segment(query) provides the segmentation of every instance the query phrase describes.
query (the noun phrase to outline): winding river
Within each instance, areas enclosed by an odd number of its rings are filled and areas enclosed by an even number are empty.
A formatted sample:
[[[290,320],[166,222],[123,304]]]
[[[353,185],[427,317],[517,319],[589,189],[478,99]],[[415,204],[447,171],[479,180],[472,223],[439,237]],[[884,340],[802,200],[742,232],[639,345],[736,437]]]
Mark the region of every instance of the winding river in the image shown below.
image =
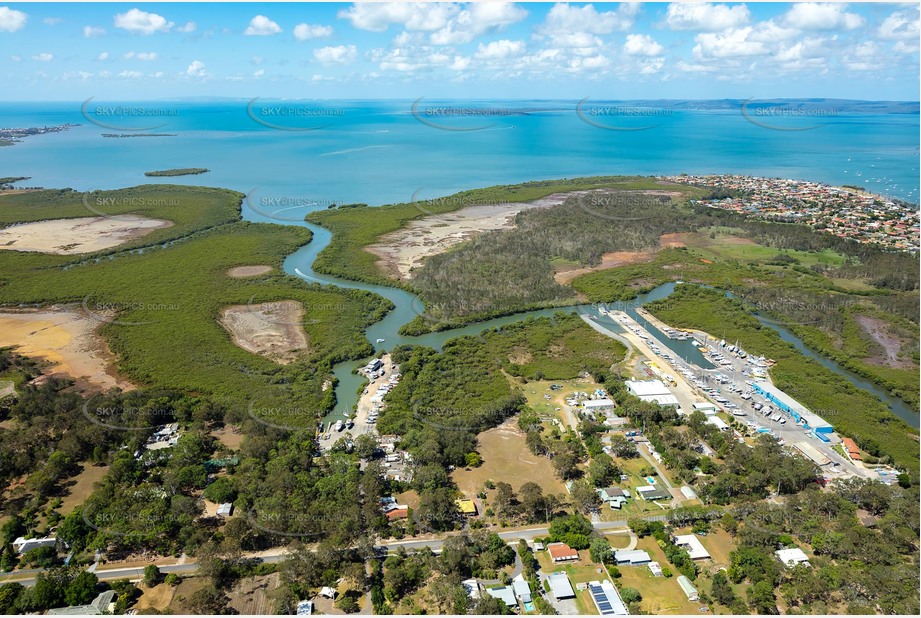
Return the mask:
[[[583,305],[527,311],[449,330],[417,336],[403,336],[398,333],[400,327],[414,318],[424,307],[418,296],[401,289],[352,281],[318,273],[313,270],[313,263],[320,251],[328,245],[332,235],[329,230],[295,218],[280,221],[267,219],[251,211],[244,205],[243,217],[249,220],[301,225],[310,229],[314,235],[312,242],[287,257],[284,262],[284,270],[289,274],[311,282],[373,292],[390,300],[396,307],[383,318],[366,329],[366,336],[378,351],[402,344],[424,345],[439,350],[447,340],[458,336],[478,334],[488,328],[497,327],[532,317],[551,316],[562,309],[590,316],[613,332],[624,332],[620,324],[601,314],[597,305]],[[792,344],[802,353],[842,376],[857,387],[871,392],[886,404],[890,410],[913,427],[919,427],[919,413],[902,401],[831,360],[812,351],[788,329],[762,317],[757,316],[762,325],[774,329],[783,340]],[[659,286],[629,302],[608,305],[608,308],[623,310],[645,327],[675,354],[701,367],[708,368],[712,366],[697,349],[693,339],[682,341],[668,339],[635,310],[646,303],[664,298],[671,294],[677,284],[668,283]],[[357,402],[359,390],[365,382],[364,378],[354,373],[354,369],[363,365],[365,361],[347,361],[334,366],[333,373],[338,380],[336,388],[337,407],[323,420],[328,423],[352,413]],[[308,207],[304,209],[304,215],[313,208]]]

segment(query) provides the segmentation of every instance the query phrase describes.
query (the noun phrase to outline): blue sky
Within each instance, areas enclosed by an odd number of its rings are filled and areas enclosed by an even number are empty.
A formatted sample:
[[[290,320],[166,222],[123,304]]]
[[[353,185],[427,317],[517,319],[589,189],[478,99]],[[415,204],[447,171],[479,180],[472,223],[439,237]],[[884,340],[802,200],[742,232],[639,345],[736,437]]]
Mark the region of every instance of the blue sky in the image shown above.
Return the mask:
[[[808,97],[909,100],[919,99],[919,4],[740,3],[344,3],[240,3],[224,4],[188,3],[4,4],[0,2],[0,97],[7,100],[82,100],[90,96],[124,101],[178,97],[413,98],[421,97],[578,99]]]

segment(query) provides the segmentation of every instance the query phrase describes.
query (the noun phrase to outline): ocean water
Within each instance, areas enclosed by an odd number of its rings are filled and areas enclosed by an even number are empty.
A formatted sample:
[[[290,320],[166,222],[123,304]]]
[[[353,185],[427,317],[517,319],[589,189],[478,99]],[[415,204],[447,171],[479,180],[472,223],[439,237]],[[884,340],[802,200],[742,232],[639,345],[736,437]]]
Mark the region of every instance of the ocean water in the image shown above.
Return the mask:
[[[838,114],[826,117],[748,119],[737,110],[704,111],[624,112],[609,116],[578,114],[577,103],[536,101],[417,104],[413,114],[413,102],[297,101],[235,101],[130,103],[130,114],[94,100],[87,105],[87,119],[81,111],[81,103],[0,103],[0,127],[19,127],[77,123],[82,125],[61,133],[28,137],[14,146],[0,148],[0,176],[31,176],[27,184],[81,190],[117,188],[152,182],[207,184],[324,207],[330,203],[363,202],[375,205],[436,197],[464,189],[531,180],[604,174],[738,173],[860,185],[883,194],[918,203],[919,114]],[[212,171],[202,176],[149,179],[144,171],[178,167],[206,167]],[[137,133],[146,127],[170,137],[104,138],[103,133]]]

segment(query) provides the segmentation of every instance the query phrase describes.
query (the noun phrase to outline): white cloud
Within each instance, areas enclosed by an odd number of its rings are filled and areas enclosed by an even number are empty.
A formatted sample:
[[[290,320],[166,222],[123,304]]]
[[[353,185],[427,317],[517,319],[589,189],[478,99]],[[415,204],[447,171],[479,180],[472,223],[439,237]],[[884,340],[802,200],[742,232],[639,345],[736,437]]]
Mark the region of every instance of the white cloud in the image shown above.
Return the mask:
[[[475,57],[479,59],[490,60],[505,59],[516,56],[520,56],[525,50],[525,43],[522,41],[513,41],[505,40],[493,41],[486,45],[479,44]]]
[[[101,27],[93,26],[84,26],[83,31],[83,36],[86,38],[96,38],[101,36],[105,34],[105,29]]]
[[[0,8],[0,32],[15,32],[21,29],[26,25],[27,19],[27,14],[21,11],[15,10],[4,6]]]
[[[22,57],[18,55],[11,55],[10,57],[11,61],[16,62],[20,62],[22,59]]]
[[[266,70],[262,69],[258,69],[253,73],[253,77],[257,79],[258,79],[264,76]]]
[[[380,3],[355,3],[347,9],[338,12],[337,17],[348,20],[355,28],[377,32],[386,31],[390,25],[401,25],[406,31],[430,33],[430,42],[439,45],[464,44],[486,32],[495,29],[502,29],[525,18],[528,12],[514,3],[499,2],[469,3],[465,5],[457,3],[413,3],[384,2]]]
[[[121,78],[136,79],[142,77],[144,73],[137,71],[130,70],[121,71],[117,76]]]
[[[918,15],[913,16],[909,16],[908,12],[903,12],[899,11],[893,13],[884,19],[877,31],[880,37],[887,40],[909,40],[918,41],[921,26],[919,26],[920,21]]]
[[[246,29],[243,34],[250,36],[259,36],[274,35],[282,32],[281,28],[278,24],[267,17],[262,15],[257,15],[251,19],[249,25]]]
[[[32,61],[47,62],[53,60],[54,56],[53,54],[44,52],[31,56]]]
[[[760,55],[766,53],[766,47],[762,42],[750,39],[749,36],[753,30],[750,26],[745,28],[733,29],[718,33],[700,33],[695,38],[696,44],[692,51],[694,57],[699,59],[716,58],[732,58],[736,57]]]
[[[193,77],[203,78],[207,76],[206,68],[204,63],[198,60],[194,60],[188,67],[186,71],[186,75]]]
[[[176,28],[175,31],[181,33],[189,33],[194,32],[197,28],[197,24],[193,21],[189,21],[184,25]]]
[[[346,64],[354,61],[357,57],[357,48],[353,45],[342,45],[338,46],[332,46],[315,49],[313,53],[314,57],[320,62],[324,64]]]
[[[102,51],[96,58],[97,61],[103,61],[108,59],[110,54],[106,51]]]
[[[668,6],[665,23],[671,30],[692,30],[708,32],[724,30],[728,28],[735,28],[748,24],[750,17],[750,12],[744,4],[732,6],[720,4],[703,3],[699,4],[681,3],[673,3]]]
[[[301,23],[296,25],[293,31],[294,36],[297,40],[302,41],[330,36],[333,32],[332,26],[314,25],[305,23]]]
[[[425,3],[382,2],[378,3],[354,3],[347,9],[340,10],[337,14],[338,18],[348,20],[354,28],[377,32],[385,31],[390,25],[398,24],[409,30],[433,32],[446,26],[449,19],[458,12],[459,8],[455,3]]]
[[[83,81],[87,80],[93,76],[93,73],[80,70],[76,71],[70,71],[66,72],[61,76],[65,79],[78,79]]]
[[[615,31],[622,31],[630,28],[633,24],[638,4],[621,3],[615,11],[598,12],[591,3],[578,8],[567,3],[557,3],[549,11],[544,23],[538,29],[539,33],[550,36],[578,32],[585,32],[593,34],[609,34]]]
[[[138,52],[130,51],[121,56],[125,59],[136,59],[144,61],[151,61],[156,60],[158,56],[156,52]]]
[[[847,5],[826,3],[810,3],[794,4],[788,12],[783,16],[782,21],[788,26],[802,30],[852,30],[864,24],[864,19],[860,15],[846,11]]]
[[[148,35],[158,32],[165,32],[170,30],[174,24],[158,14],[142,11],[134,7],[125,13],[115,14],[114,21],[115,26],[133,33]]]
[[[433,44],[443,45],[460,44],[468,43],[486,32],[496,29],[501,30],[524,19],[527,15],[527,11],[513,3],[494,2],[484,3],[467,4],[469,8],[462,10],[442,28],[431,35],[430,39]]]
[[[406,73],[453,66],[462,67],[469,65],[469,61],[448,55],[430,46],[408,46],[387,50],[378,48],[371,51],[370,56],[371,60],[379,63],[379,67],[385,71],[397,71]]]
[[[47,17],[43,19],[43,23],[50,26],[59,25],[57,24],[63,23],[64,19],[57,17]]]
[[[662,54],[664,50],[663,46],[654,40],[651,36],[643,34],[631,34],[626,37],[626,41],[623,47],[625,54],[632,56],[658,56]]]

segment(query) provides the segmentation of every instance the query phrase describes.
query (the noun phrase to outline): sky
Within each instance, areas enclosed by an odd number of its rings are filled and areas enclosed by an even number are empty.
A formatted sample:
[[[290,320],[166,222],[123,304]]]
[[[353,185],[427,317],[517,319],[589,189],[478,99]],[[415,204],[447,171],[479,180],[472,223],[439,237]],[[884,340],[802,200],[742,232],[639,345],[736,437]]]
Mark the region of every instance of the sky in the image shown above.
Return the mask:
[[[704,99],[766,97],[816,97],[915,101],[919,100],[919,3],[756,3],[298,3],[5,3],[0,2],[0,100],[83,100],[91,96],[115,100],[147,100],[190,97],[357,99],[414,99],[418,97],[481,99]]]

